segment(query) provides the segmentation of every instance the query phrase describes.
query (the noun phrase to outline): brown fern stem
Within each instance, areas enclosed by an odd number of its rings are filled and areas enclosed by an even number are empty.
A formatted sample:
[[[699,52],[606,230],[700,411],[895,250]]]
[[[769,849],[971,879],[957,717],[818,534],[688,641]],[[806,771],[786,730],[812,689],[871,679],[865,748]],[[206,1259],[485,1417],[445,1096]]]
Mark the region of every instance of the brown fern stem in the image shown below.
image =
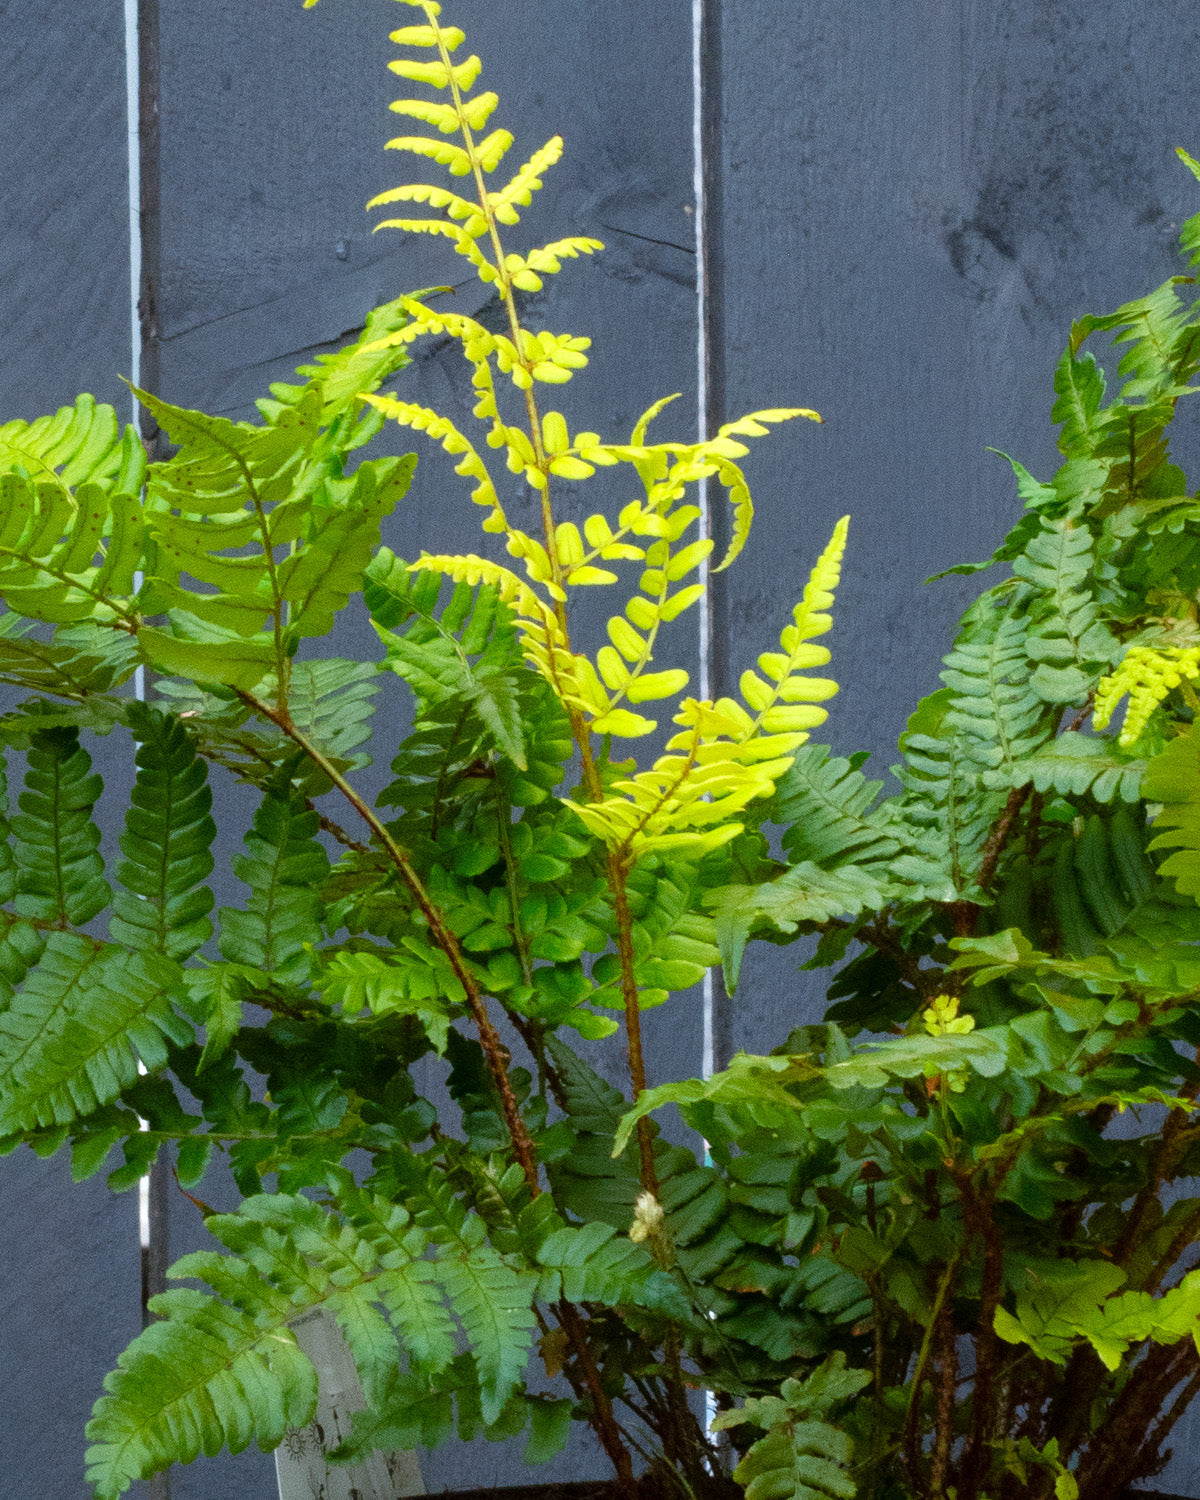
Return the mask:
[[[634,1102],[645,1092],[647,1084],[642,1043],[638,986],[635,974],[631,916],[626,885],[627,869],[617,854],[610,851],[607,866],[609,884],[613,895],[617,929],[617,938],[625,1018],[628,1064]],[[657,1199],[659,1187],[653,1156],[653,1139],[648,1117],[638,1119],[637,1132],[642,1187]]]
[[[584,1321],[575,1306],[564,1299],[555,1306],[556,1315],[569,1340],[585,1385],[591,1398],[593,1411],[592,1424],[615,1471],[618,1485],[625,1500],[638,1500],[638,1484],[633,1472],[631,1459],[613,1414],[611,1402],[603,1388],[598,1368],[588,1342]]]
[[[388,831],[380,819],[331,762],[293,724],[288,714],[239,690],[239,696],[246,705],[272,722],[318,766],[366,823],[397,870],[427,924],[434,943],[445,956],[465,996],[499,1098],[510,1140],[533,1198],[540,1194],[534,1145],[520,1113],[508,1075],[509,1055],[487,1012],[482,992],[438,906],[429,896],[409,856]]]

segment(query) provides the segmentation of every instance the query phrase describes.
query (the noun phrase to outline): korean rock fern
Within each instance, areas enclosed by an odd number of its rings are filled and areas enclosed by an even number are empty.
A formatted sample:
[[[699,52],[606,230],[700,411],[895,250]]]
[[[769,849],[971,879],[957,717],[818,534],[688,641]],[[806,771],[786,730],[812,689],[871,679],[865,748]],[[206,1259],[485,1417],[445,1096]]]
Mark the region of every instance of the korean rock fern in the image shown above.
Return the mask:
[[[826,1022],[796,1031],[770,1058],[739,1057],[724,1075],[649,1091],[625,1125],[670,1098],[705,1136],[729,1192],[765,1178],[763,1162],[786,1145],[789,1171],[755,1242],[780,1254],[771,1266],[780,1303],[811,1313],[817,1287],[827,1323],[774,1401],[751,1400],[719,1421],[755,1439],[736,1471],[750,1496],[817,1493],[880,1500],[1105,1500],[1163,1469],[1174,1425],[1200,1390],[1200,1201],[1195,1192],[1200,1136],[1200,696],[1200,504],[1169,450],[1172,421],[1186,422],[1200,367],[1200,305],[1191,273],[1114,312],[1077,321],[1053,380],[1062,467],[1044,484],[1013,464],[1026,510],[992,560],[1009,568],[966,612],[934,693],[919,704],[900,743],[899,790],[884,798],[853,761],[807,745],[779,782],[773,805],[789,861],[762,881],[719,893],[722,948],[731,979],[747,934],[820,934],[814,966],[834,965]],[[814,896],[853,877],[861,911],[816,910]],[[1118,394],[1084,342],[1113,333]],[[1193,272],[1200,263],[1200,214],[1183,225],[1182,246]]]
[[[489,126],[498,104],[434,4],[418,0],[392,69],[421,93],[394,106],[412,132],[390,144],[438,170],[375,200],[409,214],[386,226],[445,238],[479,275],[498,313],[484,325],[423,294],[377,308],[356,343],[274,387],[253,422],[213,417],[137,392],[177,452],[149,465],[135,436],[86,398],[51,419],[0,428],[0,674],[19,697],[0,722],[6,749],[25,752],[24,782],[7,804],[0,851],[0,1137],[47,1153],[69,1145],[78,1176],[110,1167],[114,1187],[130,1187],[164,1151],[189,1190],[223,1152],[244,1199],[235,1212],[206,1216],[214,1248],[181,1260],[147,1330],[120,1359],[90,1426],[89,1479],[100,1500],[171,1464],[255,1441],[269,1449],[312,1416],[316,1377],[288,1325],[318,1307],[341,1324],[368,1399],[346,1452],[527,1432],[532,1458],[556,1452],[572,1419],[589,1420],[630,1497],[639,1454],[661,1495],[723,1495],[732,1482],[686,1395],[689,1382],[766,1395],[787,1361],[756,1282],[709,1285],[741,1243],[737,1207],[712,1166],[642,1122],[630,1149],[611,1155],[620,1116],[647,1088],[640,1011],[670,1001],[694,1027],[690,989],[718,959],[716,907],[733,871],[762,862],[757,824],[836,685],[820,675],[846,524],[820,553],[803,596],[733,698],[700,702],[667,652],[671,627],[743,545],[752,515],[741,441],[806,410],[760,411],[699,442],[649,440],[658,400],[623,441],[575,430],[542,399],[585,365],[587,340],[525,326],[518,296],[599,244],[581,237],[513,250],[506,242],[562,146],[554,139],[510,174],[511,134]],[[403,528],[381,533],[411,483],[414,458],[362,458],[362,446],[390,421],[443,444],[483,515],[479,554],[404,557]],[[403,397],[406,350],[431,335],[462,346],[481,438]],[[214,912],[214,788],[233,776],[257,801],[233,869],[244,899]],[[127,736],[137,767],[116,862],[102,862],[98,818],[114,816],[85,746],[93,734]],[[412,731],[386,749],[392,777],[373,803],[359,790],[377,693],[391,690],[412,704]],[[334,620],[360,596],[379,633],[379,662],[321,655]],[[702,479],[727,495],[735,517],[729,554],[714,560],[695,493]],[[500,459],[529,485],[541,512],[537,536],[512,524],[490,466]],[[627,1063],[628,1096],[603,1082],[567,1042],[613,1036]],[[597,588],[617,598],[601,644],[581,637],[573,605]],[[451,1120],[418,1093],[412,1067],[432,1055],[459,1111]],[[591,479],[615,497],[610,511],[578,502]],[[528,1373],[535,1344],[555,1393]]]

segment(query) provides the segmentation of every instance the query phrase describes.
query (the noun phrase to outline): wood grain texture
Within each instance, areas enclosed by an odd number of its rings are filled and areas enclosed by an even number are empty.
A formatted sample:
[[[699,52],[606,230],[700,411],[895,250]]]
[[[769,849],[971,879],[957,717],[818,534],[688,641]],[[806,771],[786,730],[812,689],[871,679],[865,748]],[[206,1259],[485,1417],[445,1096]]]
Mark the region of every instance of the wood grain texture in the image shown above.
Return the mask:
[[[0,221],[0,285],[5,355],[0,372],[0,412],[29,419],[68,402],[83,388],[126,409],[129,401],[116,377],[128,371],[130,358],[124,53],[121,0],[105,0],[79,9],[49,8],[38,0],[6,0],[2,10],[3,46],[0,50],[0,142],[3,146],[4,213]]]
[[[37,0],[8,0],[0,9],[0,141],[3,145],[4,214],[0,222],[0,302],[5,354],[0,370],[0,421],[51,412],[86,388],[128,410],[128,396],[115,377],[131,368],[122,0],[106,0],[84,7],[49,7]],[[0,1448],[0,1494],[52,1500],[79,1500],[83,1495],[83,1428],[105,1374],[139,1326],[139,1257],[135,1199],[110,1195],[101,1180],[75,1186],[65,1157],[42,1162],[25,1150],[0,1162],[5,1210],[0,1219],[0,1372],[6,1437]]]
[[[921,586],[939,568],[989,555],[1019,511],[1010,471],[987,447],[1008,451],[1041,477],[1055,468],[1051,375],[1073,319],[1087,311],[1106,312],[1181,268],[1172,251],[1180,220],[1197,207],[1196,186],[1171,149],[1200,143],[1200,123],[1189,66],[1197,33],[1194,10],[1170,0],[1130,8],[1097,0],[902,0],[851,7],[834,0],[723,6],[719,292],[726,335],[723,399],[728,413],[775,402],[816,406],[827,419],[823,429],[801,424],[759,444],[750,467],[760,514],[742,566],[725,575],[716,628],[732,675],[783,618],[838,515],[854,516],[831,646],[842,691],[817,739],[874,751],[876,776],[894,760],[896,738],[918,696],[932,690],[957,617],[979,580],[955,578]],[[731,1019],[732,1045],[761,1049],[818,1010],[817,976],[798,975],[786,950],[751,959]]]

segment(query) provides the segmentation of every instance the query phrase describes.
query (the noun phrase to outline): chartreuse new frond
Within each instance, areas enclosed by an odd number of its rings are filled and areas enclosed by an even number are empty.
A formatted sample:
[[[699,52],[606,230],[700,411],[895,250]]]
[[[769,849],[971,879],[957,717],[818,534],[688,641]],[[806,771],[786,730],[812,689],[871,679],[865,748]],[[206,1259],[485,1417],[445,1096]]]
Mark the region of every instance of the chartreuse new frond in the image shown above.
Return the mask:
[[[0,425],[0,471],[21,470],[35,481],[57,482],[66,490],[90,481],[108,490],[137,495],[145,475],[145,454],[132,429],[120,430],[114,409],[85,394],[78,397],[73,406],[61,408],[56,414],[30,422],[14,421]]]
[[[1135,645],[1128,648],[1116,669],[1102,680],[1095,693],[1093,720],[1097,732],[1107,728],[1118,704],[1127,694],[1129,699],[1118,740],[1120,746],[1127,747],[1137,743],[1155,709],[1176,689],[1200,676],[1200,647],[1143,646]]]
[[[664,849],[704,853],[736,837],[742,826],[738,818],[750,801],[770,795],[811,728],[824,721],[827,712],[818,705],[837,692],[834,681],[808,676],[808,668],[828,662],[829,650],[812,642],[833,625],[828,613],[839,578],[848,524],[843,518],[813,571],[802,600],[780,638],[781,651],[759,657],[761,676],[748,670],[741,679],[743,705],[727,698],[710,704],[686,699],[673,721],[683,727],[651,769],[613,782],[603,800],[570,804],[588,829],[627,859]]]
[[[9,608],[29,618],[63,624],[98,619],[129,631],[135,622],[130,597],[141,557],[142,531],[138,497],[146,471],[145,453],[132,430],[120,432],[114,410],[82,395],[73,406],[31,423],[15,421],[0,426],[0,590]]]

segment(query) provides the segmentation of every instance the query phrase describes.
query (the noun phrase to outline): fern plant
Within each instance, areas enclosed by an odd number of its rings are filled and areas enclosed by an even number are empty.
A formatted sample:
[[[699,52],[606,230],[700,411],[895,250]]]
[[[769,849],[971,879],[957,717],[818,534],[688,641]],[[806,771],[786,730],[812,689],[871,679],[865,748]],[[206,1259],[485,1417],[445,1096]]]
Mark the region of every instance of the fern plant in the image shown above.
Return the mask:
[[[627,438],[570,429],[544,398],[586,366],[587,340],[531,326],[519,298],[600,243],[580,237],[509,249],[523,212],[563,148],[555,138],[512,171],[513,135],[490,124],[499,103],[432,0],[404,0],[416,14],[394,34],[404,130],[389,146],[430,166],[430,177],[380,195],[384,229],[445,238],[479,276],[498,316],[477,320],[443,309],[435,294],[404,296],[373,311],[357,341],[271,388],[255,421],[229,421],[136,392],[176,451],[153,464],[110,411],[85,398],[53,419],[0,427],[0,676],[17,700],[0,721],[5,749],[25,753],[24,784],[0,826],[0,1144],[71,1152],[74,1171],[130,1188],[163,1152],[213,1235],[213,1248],[183,1259],[96,1404],[86,1469],[97,1500],[114,1500],[138,1479],[221,1448],[272,1447],[313,1414],[316,1379],[290,1324],[320,1307],[341,1325],[368,1399],[342,1454],[526,1431],[531,1458],[554,1454],[574,1419],[591,1422],[625,1495],[724,1496],[737,1486],[688,1394],[699,1380],[766,1397],[793,1353],[794,1332],[771,1317],[757,1282],[716,1284],[753,1242],[754,1213],[697,1152],[666,1144],[647,1118],[619,1160],[610,1155],[619,1118],[653,1080],[640,1032],[646,1006],[694,1007],[689,991],[719,959],[720,896],[764,859],[758,823],[837,685],[822,675],[847,523],[818,554],[804,595],[729,699],[698,700],[671,654],[671,628],[742,548],[752,521],[744,441],[812,411],[784,407],[750,414],[701,442],[650,439],[667,401],[652,404]],[[415,459],[362,456],[386,422],[445,447],[482,515],[478,554],[403,556],[403,526],[382,532],[412,481]],[[431,335],[462,347],[480,435],[404,398],[408,349]],[[118,810],[90,767],[88,736],[114,733],[138,748],[118,861],[105,869],[98,820]],[[231,868],[243,898],[218,910],[210,888],[221,787],[232,778],[250,788],[257,805]],[[387,749],[392,777],[374,801],[360,790],[378,693],[408,701],[413,727]],[[338,617],[361,598],[380,638],[378,661],[324,656],[322,644]],[[498,458],[531,489],[542,522],[535,536],[509,519],[492,466]],[[208,1211],[199,1186],[214,1155],[226,1156],[243,1200],[231,1214]],[[622,1049],[628,1091],[606,1085],[566,1040],[573,1035]],[[703,480],[732,505],[732,544],[716,559],[697,494]],[[616,596],[599,643],[576,625],[576,601],[599,588]],[[459,1112],[449,1121],[416,1086],[428,1057]],[[576,488],[593,479],[616,503],[579,506]],[[825,895],[838,912],[848,875]]]
[[[752,518],[743,441],[810,410],[757,411],[702,441],[650,440],[657,400],[623,440],[571,428],[545,398],[587,365],[587,340],[531,326],[520,295],[601,246],[587,237],[507,248],[563,144],[552,139],[512,172],[496,99],[433,0],[409,0],[393,71],[413,86],[393,148],[432,169],[376,199],[385,229],[446,239],[494,300],[475,320],[422,293],[377,308],[356,342],[272,388],[253,423],[215,418],[139,393],[178,452],[156,463],[89,398],[49,419],[0,429],[0,679],[16,691],[0,730],[25,772],[0,826],[0,1144],[71,1152],[74,1171],[129,1189],[165,1152],[214,1241],[182,1262],[96,1404],[86,1465],[98,1500],[177,1462],[279,1441],[312,1417],[317,1384],[290,1326],[321,1308],[342,1327],[368,1402],[337,1456],[525,1433],[531,1461],[556,1453],[573,1421],[589,1422],[625,1496],[869,1500],[1103,1500],[1161,1468],[1172,1426],[1200,1386],[1197,1150],[1200,834],[1196,667],[1200,644],[1200,508],[1167,450],[1169,423],[1200,372],[1200,311],[1182,279],[1074,330],[1053,382],[1063,466],[1044,484],[1013,463],[1025,512],[991,561],[1008,567],[965,613],[937,688],[914,708],[888,793],[851,757],[807,742],[836,686],[821,674],[847,524],[820,549],[803,596],[728,699],[699,701],[670,653],[671,628],[743,546]],[[644,1008],[692,1006],[688,991],[718,962],[733,989],[748,942],[817,938],[812,967],[831,969],[827,1018],[709,1080],[658,1081],[641,1042]],[[383,534],[416,463],[359,451],[390,422],[449,451],[482,520],[479,552],[404,557],[402,526]],[[404,397],[406,351],[427,336],[462,348],[478,434]],[[98,821],[114,800],[91,769],[88,737],[117,733],[138,747],[116,867],[104,867]],[[257,804],[232,869],[244,898],[214,910],[215,789],[234,778]],[[375,799],[361,791],[378,693],[399,693],[412,717]],[[360,596],[381,643],[373,662],[322,656],[320,641]],[[695,488],[704,480],[732,504],[732,546],[715,559]],[[215,1154],[226,1157],[242,1201],[214,1214],[196,1193]],[[502,501],[494,460],[531,491],[539,529],[518,529]],[[1105,331],[1123,346],[1116,399],[1084,341]],[[578,602],[599,588],[615,597],[599,641],[579,625]],[[696,1130],[694,1149],[664,1139],[653,1113],[670,1101]],[[624,1089],[582,1057],[578,1038],[621,1053]],[[447,1088],[453,1112],[417,1087],[427,1069]],[[1183,226],[1184,252],[1200,263],[1200,215]],[[696,1416],[695,1388],[715,1394],[717,1423]],[[615,481],[615,504],[576,504]]]
[[[1077,321],[1053,381],[1063,465],[1045,484],[1013,464],[1026,510],[992,560],[1011,566],[966,612],[935,691],[917,706],[901,739],[895,790],[865,780],[858,760],[806,745],[771,799],[787,862],[709,896],[731,984],[748,938],[820,937],[810,968],[834,967],[824,1023],[798,1029],[770,1057],[740,1057],[722,1074],[647,1091],[617,1131],[620,1148],[640,1120],[669,1100],[709,1142],[716,1178],[730,1195],[756,1184],[755,1274],[783,1308],[797,1309],[808,1337],[780,1394],[729,1410],[718,1423],[753,1440],[735,1473],[751,1495],[822,1495],[874,1500],[1105,1500],[1164,1468],[1173,1426],[1200,1391],[1197,1158],[1200,1082],[1200,743],[1194,682],[1200,635],[1200,510],[1168,448],[1170,425],[1200,371],[1200,306],[1189,274],[1105,317]],[[1114,333],[1122,385],[1110,401],[1103,367],[1082,345],[1096,332]],[[1182,247],[1193,268],[1200,262],[1200,214],[1183,225]],[[857,883],[834,912],[823,902],[849,875]],[[768,1163],[786,1148],[788,1168],[772,1178]]]

